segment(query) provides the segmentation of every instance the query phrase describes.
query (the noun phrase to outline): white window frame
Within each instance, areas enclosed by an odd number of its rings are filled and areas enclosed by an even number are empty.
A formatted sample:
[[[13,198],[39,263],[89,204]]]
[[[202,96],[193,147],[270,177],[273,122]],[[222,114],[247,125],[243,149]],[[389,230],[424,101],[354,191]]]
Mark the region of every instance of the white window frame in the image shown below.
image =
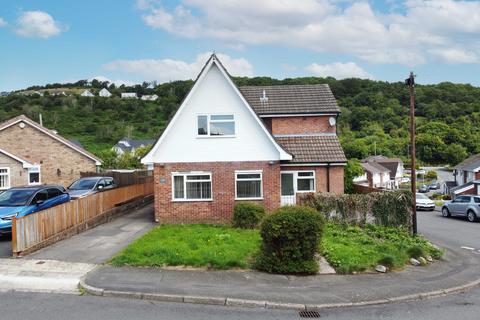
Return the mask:
[[[309,193],[316,192],[316,180],[315,171],[313,170],[305,170],[303,171],[296,171],[294,175],[295,181],[295,192],[300,193]],[[298,190],[298,182],[299,178],[301,181],[302,179],[307,180],[311,180],[313,177],[313,190]],[[300,173],[306,173],[304,172],[312,173],[312,176],[304,177],[297,175]]]
[[[6,176],[7,178],[7,182],[6,187],[0,187],[0,190],[6,190],[10,188],[11,186],[11,181],[10,168],[8,167],[0,167],[0,170],[6,170],[6,173],[0,173],[1,176]]]
[[[40,166],[35,166],[30,168],[29,167],[27,177],[28,181],[28,185],[41,185],[42,183],[41,170]],[[39,175],[39,182],[30,183],[30,174],[32,173],[38,173]]]
[[[315,170],[300,170],[298,171],[281,171],[280,175],[281,174],[284,173],[288,173],[293,174],[294,184],[294,193],[315,193],[316,191],[316,177]],[[311,179],[313,178],[313,183],[314,189],[312,190],[298,190],[298,179]],[[299,178],[298,173],[302,173],[304,172],[308,172],[313,173],[313,177],[301,177]]]
[[[262,200],[264,199],[263,186],[263,170],[237,170],[239,171],[235,171],[235,200]],[[237,196],[237,181],[260,181],[261,185],[260,190],[260,197],[253,197],[241,198]],[[258,178],[238,179],[238,174],[260,174],[260,178]]]
[[[171,174],[172,198],[172,202],[194,202],[213,201],[213,187],[212,176],[211,172],[197,171],[190,172],[172,172]],[[207,199],[199,198],[201,199],[187,199],[187,176],[194,176],[197,175],[208,175],[210,179],[206,180],[195,180],[192,182],[210,182],[210,193],[211,197]],[[184,198],[175,198],[175,182],[174,178],[177,176],[182,176],[183,178]]]
[[[197,138],[229,138],[236,137],[237,130],[235,114],[231,113],[217,113],[213,114],[197,114],[196,117],[196,134]],[[210,129],[210,125],[211,121],[219,123],[233,122],[234,126],[234,134],[232,135],[211,135]],[[207,134],[203,135],[198,134],[198,128],[199,130],[198,121],[198,117],[203,116],[207,117]],[[232,116],[233,118],[234,119],[224,120],[211,120],[211,116]]]

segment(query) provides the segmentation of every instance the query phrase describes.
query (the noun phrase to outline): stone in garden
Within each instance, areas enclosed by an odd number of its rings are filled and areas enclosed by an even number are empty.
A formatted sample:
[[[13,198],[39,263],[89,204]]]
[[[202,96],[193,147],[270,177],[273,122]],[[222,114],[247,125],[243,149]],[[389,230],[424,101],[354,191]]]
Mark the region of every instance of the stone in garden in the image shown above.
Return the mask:
[[[420,261],[414,258],[412,258],[411,257],[410,262],[413,266],[419,266],[421,264]]]
[[[432,257],[431,256],[427,256],[426,259],[428,262],[433,262],[434,261]]]
[[[427,260],[423,257],[419,257],[418,260],[422,266],[424,266],[428,264]]]
[[[385,273],[387,270],[387,268],[385,266],[381,265],[377,265],[375,268],[376,271],[381,273]]]

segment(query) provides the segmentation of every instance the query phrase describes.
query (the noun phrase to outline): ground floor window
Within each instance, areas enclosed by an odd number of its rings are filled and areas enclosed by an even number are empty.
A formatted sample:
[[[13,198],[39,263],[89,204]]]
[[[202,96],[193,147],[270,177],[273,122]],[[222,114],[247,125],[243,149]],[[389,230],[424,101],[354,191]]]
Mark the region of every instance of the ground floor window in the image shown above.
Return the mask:
[[[287,196],[294,195],[298,192],[315,192],[315,171],[285,171],[281,173],[281,184],[282,196]]]
[[[28,169],[28,184],[31,185],[36,185],[41,183],[40,174],[40,167],[33,167]]]
[[[212,200],[212,184],[211,173],[207,172],[201,172],[199,173],[172,173],[173,193],[173,200]]]
[[[10,188],[10,168],[0,168],[0,190],[2,190]]]
[[[257,199],[263,199],[263,190],[262,171],[235,171],[236,195],[236,199],[242,200],[243,199],[248,199],[252,200]]]

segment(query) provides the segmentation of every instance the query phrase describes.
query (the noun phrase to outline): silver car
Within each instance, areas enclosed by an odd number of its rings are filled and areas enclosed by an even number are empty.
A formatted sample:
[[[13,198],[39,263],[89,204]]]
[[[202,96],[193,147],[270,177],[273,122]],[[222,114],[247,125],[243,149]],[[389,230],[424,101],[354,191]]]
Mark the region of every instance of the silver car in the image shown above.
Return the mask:
[[[84,197],[97,192],[112,189],[117,187],[112,177],[86,177],[77,180],[70,185],[67,190],[72,199],[76,199]]]
[[[450,202],[444,204],[442,208],[442,216],[446,217],[455,216],[461,216],[466,217],[468,221],[473,222],[477,221],[480,217],[480,196],[476,196],[462,195],[463,196],[458,196]]]

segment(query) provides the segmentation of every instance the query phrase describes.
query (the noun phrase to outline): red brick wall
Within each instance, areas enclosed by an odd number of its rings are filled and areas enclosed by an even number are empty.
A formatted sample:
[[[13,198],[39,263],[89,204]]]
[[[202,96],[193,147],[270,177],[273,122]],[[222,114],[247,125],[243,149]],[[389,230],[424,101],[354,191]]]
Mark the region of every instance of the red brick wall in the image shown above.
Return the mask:
[[[329,126],[329,120],[330,116],[311,116],[309,117],[277,117],[271,118],[271,130],[273,134],[294,134],[317,133],[335,133],[336,131],[335,126]]]
[[[263,170],[263,192],[264,200],[256,201],[263,204],[268,212],[272,211],[280,205],[280,169],[279,162],[271,165],[267,162],[212,162],[210,163],[184,163],[166,164],[163,166],[156,164],[154,170],[155,196],[155,215],[157,220],[161,223],[229,223],[232,218],[235,202],[235,170]],[[172,180],[171,173],[181,171],[207,171],[212,173],[212,201],[192,201],[176,202],[172,201]],[[161,178],[165,179],[165,183],[160,183]]]
[[[476,172],[475,175],[475,180],[479,180],[480,178],[480,171],[478,172]]]

